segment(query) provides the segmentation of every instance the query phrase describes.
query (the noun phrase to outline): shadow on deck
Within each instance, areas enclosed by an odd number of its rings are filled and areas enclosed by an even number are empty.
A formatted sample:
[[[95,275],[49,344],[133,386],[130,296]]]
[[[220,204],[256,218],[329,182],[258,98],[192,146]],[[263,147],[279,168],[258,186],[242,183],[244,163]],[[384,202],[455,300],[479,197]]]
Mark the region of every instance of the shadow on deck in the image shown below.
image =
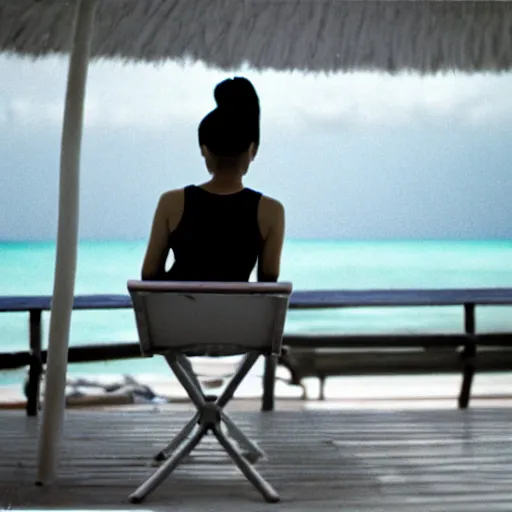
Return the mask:
[[[0,412],[0,508],[100,508],[134,510],[227,511],[307,510],[413,512],[485,511],[512,510],[512,446],[511,439],[512,409],[496,408],[467,410],[350,411],[303,410],[266,413],[234,411],[231,416],[268,454],[270,460],[258,463],[258,468],[280,493],[282,501],[277,505],[267,504],[240,474],[210,436],[198,448],[191,459],[179,469],[140,506],[130,505],[126,497],[152,472],[151,458],[190,417],[190,411],[167,409],[160,412],[138,411],[67,411],[59,482],[43,489],[35,487],[35,461],[37,449],[37,420],[26,418],[23,412]]]

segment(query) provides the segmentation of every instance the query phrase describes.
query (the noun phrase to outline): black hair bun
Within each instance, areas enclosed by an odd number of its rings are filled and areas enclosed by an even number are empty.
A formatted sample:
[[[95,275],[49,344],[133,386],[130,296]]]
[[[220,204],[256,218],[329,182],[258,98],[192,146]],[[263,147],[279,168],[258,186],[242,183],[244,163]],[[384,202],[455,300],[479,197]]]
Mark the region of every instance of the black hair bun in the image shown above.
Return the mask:
[[[251,112],[259,116],[260,110],[258,96],[254,87],[250,81],[243,77],[233,77],[235,78],[225,80],[221,82],[215,87],[214,96],[217,105],[220,109],[224,109]]]
[[[246,151],[254,142],[256,151],[259,147],[260,135],[260,110],[258,96],[254,87],[248,79],[241,77],[236,77],[222,81],[215,87],[214,96],[217,107],[202,120],[199,126],[198,133],[200,146],[206,146],[214,154],[218,156],[234,156]]]

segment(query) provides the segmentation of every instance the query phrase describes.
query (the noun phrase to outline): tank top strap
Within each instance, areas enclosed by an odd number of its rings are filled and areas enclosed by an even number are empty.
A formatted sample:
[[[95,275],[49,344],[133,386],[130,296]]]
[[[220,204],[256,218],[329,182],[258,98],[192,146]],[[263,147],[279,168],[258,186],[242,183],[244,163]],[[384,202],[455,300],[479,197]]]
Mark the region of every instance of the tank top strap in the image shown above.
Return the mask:
[[[263,194],[262,193],[249,188],[245,188],[243,191],[244,195],[244,200],[250,200],[251,204],[257,208],[258,208],[259,203],[261,198]]]
[[[196,185],[190,184],[192,185],[188,185],[184,188],[184,192],[185,200],[188,198],[196,196],[199,187],[196,186]]]

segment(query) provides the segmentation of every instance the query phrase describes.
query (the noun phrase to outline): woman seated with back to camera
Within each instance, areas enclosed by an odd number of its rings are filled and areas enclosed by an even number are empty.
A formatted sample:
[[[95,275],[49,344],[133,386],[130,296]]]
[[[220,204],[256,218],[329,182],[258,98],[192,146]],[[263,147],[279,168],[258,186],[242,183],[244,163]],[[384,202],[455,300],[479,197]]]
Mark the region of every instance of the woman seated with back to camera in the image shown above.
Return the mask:
[[[278,280],[284,236],[284,209],[280,202],[244,186],[243,179],[256,155],[259,145],[259,123],[260,113],[259,100],[255,89],[247,79],[236,77],[217,84],[214,94],[218,106],[201,121],[198,132],[200,149],[211,179],[204,183],[166,192],[160,197],[155,213],[148,246],[142,269],[142,280],[247,282],[257,263],[258,282],[274,282]],[[165,265],[170,249],[174,254],[174,265],[166,272]]]

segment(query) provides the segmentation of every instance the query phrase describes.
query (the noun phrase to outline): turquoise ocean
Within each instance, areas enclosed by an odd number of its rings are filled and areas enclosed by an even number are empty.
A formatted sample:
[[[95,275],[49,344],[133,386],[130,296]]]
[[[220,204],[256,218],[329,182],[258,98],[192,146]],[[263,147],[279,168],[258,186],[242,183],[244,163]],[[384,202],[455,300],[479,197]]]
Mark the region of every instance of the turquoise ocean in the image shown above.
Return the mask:
[[[372,241],[364,242],[342,241],[286,240],[282,264],[282,280],[292,281],[296,290],[321,289],[512,287],[512,241]],[[436,308],[386,308],[300,312],[290,312],[286,324],[286,332],[404,333],[427,332],[460,332],[463,328],[462,308],[454,307]],[[75,294],[126,294],[126,280],[138,277],[145,249],[145,241],[85,241],[80,243]],[[17,243],[0,243],[0,295],[48,295],[52,294],[55,253],[55,243]],[[136,341],[136,331],[132,311],[112,311],[73,312],[70,341],[72,345]],[[68,372],[81,376],[130,374],[169,377],[169,370],[162,360],[155,358],[130,361],[71,365]],[[24,313],[9,314],[0,313],[0,352],[23,350],[28,347],[28,315]],[[484,331],[512,331],[512,308],[489,307],[477,309],[477,329]],[[21,383],[26,370],[0,372],[0,385]],[[44,341],[46,345],[50,317],[47,312],[44,316]]]

